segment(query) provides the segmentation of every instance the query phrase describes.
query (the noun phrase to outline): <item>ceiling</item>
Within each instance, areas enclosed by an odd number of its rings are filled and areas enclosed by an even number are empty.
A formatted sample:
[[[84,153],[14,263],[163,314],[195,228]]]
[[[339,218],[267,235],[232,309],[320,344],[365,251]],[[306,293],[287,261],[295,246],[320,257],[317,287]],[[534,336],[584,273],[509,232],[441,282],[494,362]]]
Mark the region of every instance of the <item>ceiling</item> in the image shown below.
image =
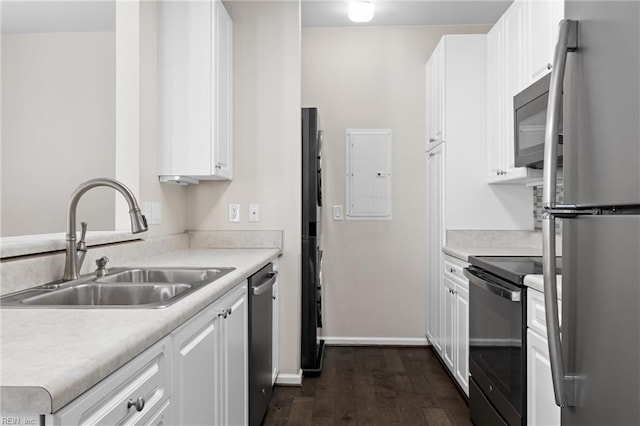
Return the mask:
[[[14,0],[12,1],[2,1],[1,20],[2,33],[32,33],[55,32],[78,32],[115,31],[115,0],[84,0],[56,1],[50,0],[36,1]]]
[[[514,0],[373,0],[375,4],[375,14],[373,20],[367,23],[353,23],[347,17],[348,0],[301,0],[302,27],[364,26],[411,25],[452,25],[475,24],[494,24]]]
[[[301,0],[302,27],[366,26],[409,25],[443,25],[494,24],[514,0],[373,0],[376,8],[373,20],[367,23],[353,23],[347,17],[348,0]],[[32,1],[23,1],[2,1],[1,28],[3,33],[22,32],[115,31],[115,0],[54,1],[50,0]]]

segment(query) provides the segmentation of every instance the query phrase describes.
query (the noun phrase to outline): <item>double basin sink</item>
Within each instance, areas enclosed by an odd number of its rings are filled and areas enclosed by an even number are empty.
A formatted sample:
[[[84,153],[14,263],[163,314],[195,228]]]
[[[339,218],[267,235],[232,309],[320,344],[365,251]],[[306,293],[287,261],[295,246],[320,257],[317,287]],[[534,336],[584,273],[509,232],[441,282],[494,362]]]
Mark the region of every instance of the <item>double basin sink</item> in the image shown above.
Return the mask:
[[[0,297],[0,307],[42,308],[161,308],[169,306],[200,288],[212,283],[236,268],[109,268],[110,274],[101,277],[89,276],[72,281],[49,284]]]

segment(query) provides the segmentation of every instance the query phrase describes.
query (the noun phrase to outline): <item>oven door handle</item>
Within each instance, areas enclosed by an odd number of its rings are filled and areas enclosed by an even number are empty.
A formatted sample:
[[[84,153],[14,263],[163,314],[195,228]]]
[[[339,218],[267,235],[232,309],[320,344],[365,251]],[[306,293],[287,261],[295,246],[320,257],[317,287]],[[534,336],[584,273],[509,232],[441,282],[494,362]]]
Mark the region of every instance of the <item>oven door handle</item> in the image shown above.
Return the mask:
[[[501,297],[513,302],[521,302],[521,290],[511,289],[507,288],[502,285],[492,282],[478,276],[468,269],[466,267],[463,271],[464,275],[469,279],[470,283],[475,285],[493,294]]]

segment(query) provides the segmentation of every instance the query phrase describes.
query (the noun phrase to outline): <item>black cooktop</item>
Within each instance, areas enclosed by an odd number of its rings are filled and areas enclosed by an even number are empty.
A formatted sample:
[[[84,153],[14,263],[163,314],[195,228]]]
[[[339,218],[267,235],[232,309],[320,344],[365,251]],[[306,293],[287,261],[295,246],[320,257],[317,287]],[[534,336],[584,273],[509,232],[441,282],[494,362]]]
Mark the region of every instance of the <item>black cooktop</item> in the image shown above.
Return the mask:
[[[525,275],[542,274],[542,257],[499,256],[469,256],[469,263],[477,267],[485,270],[503,279],[517,284],[522,285]],[[556,257],[556,262],[557,274],[561,274],[561,257]]]

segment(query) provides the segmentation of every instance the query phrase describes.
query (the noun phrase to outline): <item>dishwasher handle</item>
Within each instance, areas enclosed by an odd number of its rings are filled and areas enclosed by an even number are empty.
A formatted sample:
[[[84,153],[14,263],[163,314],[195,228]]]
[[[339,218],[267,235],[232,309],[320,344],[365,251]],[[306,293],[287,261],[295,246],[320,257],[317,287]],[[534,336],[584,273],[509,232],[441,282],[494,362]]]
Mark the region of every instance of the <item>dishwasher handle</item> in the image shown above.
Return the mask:
[[[268,278],[269,278],[265,283],[258,285],[260,286],[253,287],[252,292],[252,294],[256,296],[264,293],[272,287],[275,282],[276,281],[278,272],[277,271],[273,271],[269,273]]]

